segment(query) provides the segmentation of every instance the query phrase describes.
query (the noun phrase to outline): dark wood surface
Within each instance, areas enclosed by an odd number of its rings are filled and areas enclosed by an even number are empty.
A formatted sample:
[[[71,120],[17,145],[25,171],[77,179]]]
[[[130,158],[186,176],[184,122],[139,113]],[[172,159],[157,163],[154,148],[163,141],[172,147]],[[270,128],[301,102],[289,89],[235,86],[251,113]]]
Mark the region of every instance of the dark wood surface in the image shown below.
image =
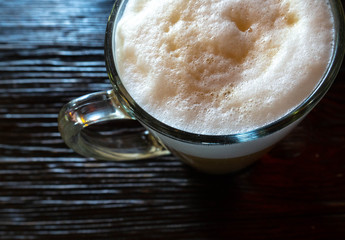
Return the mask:
[[[212,176],[201,174],[185,166],[172,156],[133,162],[110,162],[84,158],[66,147],[57,131],[57,114],[64,103],[81,95],[110,88],[104,63],[103,44],[106,22],[113,3],[111,0],[65,0],[0,0],[0,239],[172,239],[345,239],[345,74],[343,68],[328,94],[295,131],[252,167],[234,175]]]

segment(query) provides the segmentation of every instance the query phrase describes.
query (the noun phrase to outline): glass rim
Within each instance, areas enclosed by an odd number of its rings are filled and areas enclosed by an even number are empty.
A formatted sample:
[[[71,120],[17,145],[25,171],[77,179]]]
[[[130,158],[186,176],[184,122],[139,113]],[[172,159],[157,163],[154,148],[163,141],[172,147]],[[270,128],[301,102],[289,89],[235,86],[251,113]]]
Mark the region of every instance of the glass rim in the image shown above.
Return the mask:
[[[268,124],[246,132],[223,135],[211,135],[194,133],[178,129],[170,126],[160,121],[149,114],[137,104],[124,87],[115,66],[113,39],[114,35],[114,26],[118,16],[123,14],[123,10],[122,3],[128,0],[115,0],[111,13],[108,19],[105,40],[105,48],[104,46],[106,66],[109,78],[119,100],[128,113],[144,125],[165,136],[176,139],[183,142],[209,144],[228,144],[244,142],[254,140],[269,135],[282,129],[304,116],[320,101],[330,88],[340,69],[344,55],[345,46],[344,11],[340,0],[329,0],[334,20],[335,33],[334,46],[333,52],[327,68],[319,82],[311,93],[296,107],[280,118]]]

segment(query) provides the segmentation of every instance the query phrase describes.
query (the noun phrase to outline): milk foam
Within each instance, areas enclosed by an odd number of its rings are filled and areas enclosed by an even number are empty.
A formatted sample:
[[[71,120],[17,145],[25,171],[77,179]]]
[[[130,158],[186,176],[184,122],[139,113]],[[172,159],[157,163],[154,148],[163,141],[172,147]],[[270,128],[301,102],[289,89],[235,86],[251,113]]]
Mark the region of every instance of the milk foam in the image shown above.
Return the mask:
[[[264,125],[281,117],[304,100],[312,91],[324,73],[329,61],[333,46],[333,22],[327,1],[321,0],[196,0],[129,0],[124,14],[117,27],[116,36],[116,58],[118,71],[125,87],[136,102],[151,115],[170,126],[186,131],[203,134],[230,134],[248,131]]]

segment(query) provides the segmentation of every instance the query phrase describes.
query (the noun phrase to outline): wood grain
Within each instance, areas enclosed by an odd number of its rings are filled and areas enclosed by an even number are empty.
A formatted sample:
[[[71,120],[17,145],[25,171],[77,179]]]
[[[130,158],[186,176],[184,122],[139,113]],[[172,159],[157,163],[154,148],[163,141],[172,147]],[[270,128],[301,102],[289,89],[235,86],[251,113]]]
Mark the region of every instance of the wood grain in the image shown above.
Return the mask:
[[[60,109],[67,101],[85,94],[110,88],[104,64],[103,43],[106,23],[113,1],[107,0],[84,1],[80,0],[63,1],[57,0],[14,0],[0,2],[0,229],[0,239],[94,239],[324,239],[345,239],[345,76],[343,67],[334,85],[326,96],[301,125],[259,162],[253,166],[237,174],[222,176],[210,176],[199,173],[185,166],[172,156],[132,162],[110,162],[84,158],[67,148],[61,139],[57,127],[57,115]]]

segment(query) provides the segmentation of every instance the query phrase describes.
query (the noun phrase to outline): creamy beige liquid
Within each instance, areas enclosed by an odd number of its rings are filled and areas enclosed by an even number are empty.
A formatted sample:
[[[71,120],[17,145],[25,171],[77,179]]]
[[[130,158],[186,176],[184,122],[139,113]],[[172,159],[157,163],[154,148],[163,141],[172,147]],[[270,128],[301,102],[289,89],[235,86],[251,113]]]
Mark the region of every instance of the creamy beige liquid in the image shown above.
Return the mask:
[[[327,0],[162,0],[129,0],[124,14],[117,27],[115,42],[117,67],[124,86],[139,105],[157,119],[173,127],[186,131],[203,134],[232,134],[251,130],[276,120],[301,103],[313,90],[322,77],[329,62],[333,47],[334,29],[330,10]]]

